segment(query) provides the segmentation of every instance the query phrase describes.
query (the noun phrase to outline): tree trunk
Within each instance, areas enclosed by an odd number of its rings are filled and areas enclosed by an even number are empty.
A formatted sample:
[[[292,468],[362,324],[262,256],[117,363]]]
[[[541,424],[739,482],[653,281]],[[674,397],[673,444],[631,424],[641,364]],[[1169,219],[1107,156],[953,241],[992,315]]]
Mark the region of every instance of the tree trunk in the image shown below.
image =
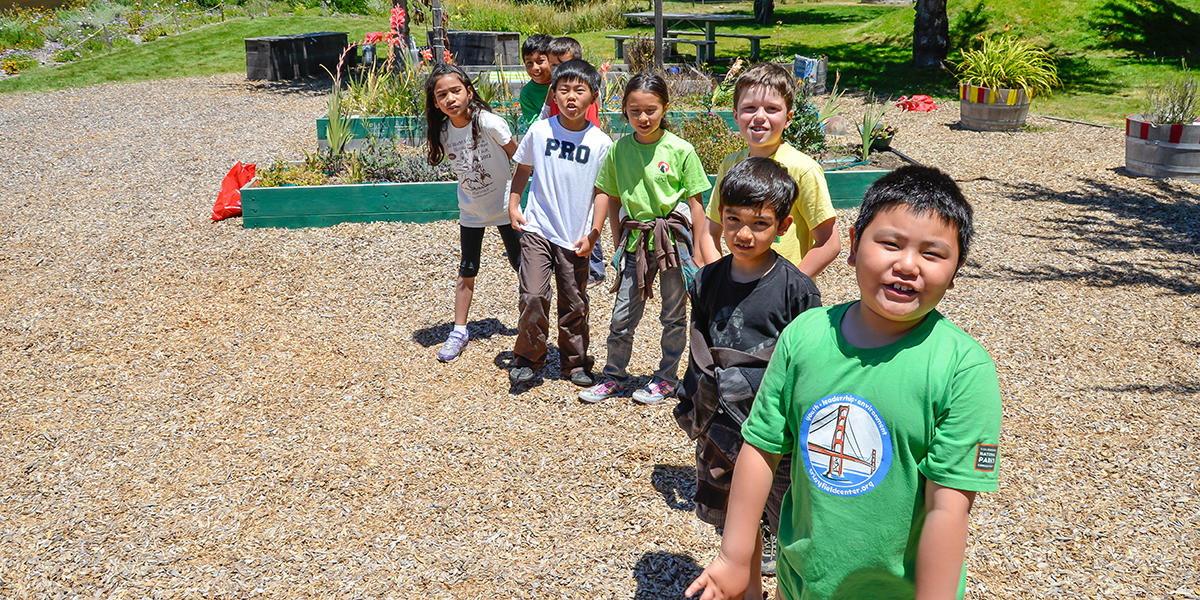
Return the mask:
[[[913,42],[913,56],[915,67],[937,67],[946,59],[949,48],[949,33],[946,0],[917,0],[914,7],[915,11]]]
[[[753,9],[754,7],[754,18],[756,24],[763,25],[773,25],[773,18],[774,0],[754,0]]]

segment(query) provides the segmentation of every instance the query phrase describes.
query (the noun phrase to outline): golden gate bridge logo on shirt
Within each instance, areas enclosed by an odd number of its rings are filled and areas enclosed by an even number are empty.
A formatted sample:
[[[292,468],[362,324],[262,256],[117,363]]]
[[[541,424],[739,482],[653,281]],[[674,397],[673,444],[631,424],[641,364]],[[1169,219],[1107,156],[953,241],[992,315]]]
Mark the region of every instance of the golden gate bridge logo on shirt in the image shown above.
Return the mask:
[[[886,475],[892,462],[892,439],[887,427],[872,404],[853,394],[836,394],[823,398],[812,405],[804,416],[800,427],[799,445],[806,470],[810,479],[818,489],[835,496],[856,496],[874,489]]]

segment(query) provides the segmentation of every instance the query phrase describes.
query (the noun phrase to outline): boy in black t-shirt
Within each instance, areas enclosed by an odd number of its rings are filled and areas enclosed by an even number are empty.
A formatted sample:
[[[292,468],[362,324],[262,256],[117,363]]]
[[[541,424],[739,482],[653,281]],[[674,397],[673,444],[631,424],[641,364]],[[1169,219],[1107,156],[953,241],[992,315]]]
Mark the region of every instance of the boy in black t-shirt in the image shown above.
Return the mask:
[[[820,305],[820,294],[812,280],[770,247],[777,237],[784,234],[792,223],[790,213],[799,188],[786,169],[768,157],[750,157],[731,166],[721,183],[719,196],[724,243],[731,253],[697,272],[690,292],[693,310],[688,371],[679,389],[680,402],[674,410],[677,422],[697,444],[697,485],[694,499],[699,519],[719,528],[723,526],[734,464],[743,441],[740,432],[780,333],[801,312]],[[777,530],[782,498],[789,484],[788,469],[779,468],[764,516],[773,531]],[[762,597],[760,591],[749,590],[746,597]],[[762,563],[757,558],[750,563],[755,569]],[[760,538],[756,554],[761,555],[763,546]],[[751,576],[752,585],[761,577]]]

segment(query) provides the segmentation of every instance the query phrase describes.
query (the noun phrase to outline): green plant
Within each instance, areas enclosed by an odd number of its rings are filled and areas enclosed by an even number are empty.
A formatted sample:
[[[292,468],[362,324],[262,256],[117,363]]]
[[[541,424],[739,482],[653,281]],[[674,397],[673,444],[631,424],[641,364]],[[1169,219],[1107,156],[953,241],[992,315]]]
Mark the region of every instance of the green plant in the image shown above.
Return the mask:
[[[1164,124],[1191,123],[1200,119],[1200,80],[1194,77],[1179,75],[1151,89],[1148,100],[1149,110],[1146,115],[1153,123]]]
[[[724,157],[743,148],[745,143],[736,132],[732,132],[722,117],[710,111],[706,111],[699,114],[683,123],[677,134],[692,144],[698,154],[707,173],[716,173]]]
[[[979,49],[962,49],[960,60],[952,65],[961,83],[993,89],[1024,89],[1031,98],[1038,94],[1050,94],[1053,89],[1062,86],[1054,60],[1046,50],[1005,34],[994,37],[982,37]]]
[[[654,66],[655,51],[653,38],[638,34],[632,38],[622,42],[626,61],[629,66],[629,72],[636,73],[648,70]]]
[[[287,185],[308,186],[321,185],[327,182],[328,178],[322,171],[313,169],[307,164],[296,165],[287,163],[281,159],[276,159],[270,166],[256,173],[259,187],[277,187]]]
[[[340,83],[340,78],[335,76],[332,89],[327,99],[327,115],[328,121],[326,136],[330,150],[335,155],[340,155],[344,149],[352,134],[350,130],[350,124],[344,108]]]
[[[0,61],[0,68],[6,75],[13,75],[37,65],[37,61],[33,56],[26,53],[14,53]]]
[[[876,130],[882,126],[882,120],[886,107],[886,103],[879,103],[869,102],[865,105],[863,116],[858,129],[861,141],[860,156],[863,161],[869,160],[868,159],[876,138]]]
[[[793,118],[783,134],[783,140],[798,150],[811,156],[821,155],[827,148],[827,144],[822,121],[818,109],[808,101],[807,97],[801,94],[793,105]]]
[[[22,19],[0,16],[0,49],[13,48],[37,48],[42,46],[45,40],[38,27]]]

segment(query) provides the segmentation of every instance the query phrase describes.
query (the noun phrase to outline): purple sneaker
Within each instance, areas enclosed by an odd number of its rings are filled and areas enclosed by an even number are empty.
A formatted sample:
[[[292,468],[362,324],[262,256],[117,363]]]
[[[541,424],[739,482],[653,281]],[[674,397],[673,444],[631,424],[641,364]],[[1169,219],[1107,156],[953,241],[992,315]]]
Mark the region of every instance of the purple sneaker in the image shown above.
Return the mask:
[[[459,357],[462,352],[468,343],[469,339],[468,334],[452,331],[436,356],[440,362],[449,362]]]
[[[665,381],[650,382],[644,387],[634,392],[632,396],[634,401],[644,405],[653,405],[661,403],[667,398],[675,394],[674,386]]]
[[[578,395],[579,399],[586,403],[592,404],[617,395],[621,393],[621,386],[612,380],[606,380],[582,391]]]

